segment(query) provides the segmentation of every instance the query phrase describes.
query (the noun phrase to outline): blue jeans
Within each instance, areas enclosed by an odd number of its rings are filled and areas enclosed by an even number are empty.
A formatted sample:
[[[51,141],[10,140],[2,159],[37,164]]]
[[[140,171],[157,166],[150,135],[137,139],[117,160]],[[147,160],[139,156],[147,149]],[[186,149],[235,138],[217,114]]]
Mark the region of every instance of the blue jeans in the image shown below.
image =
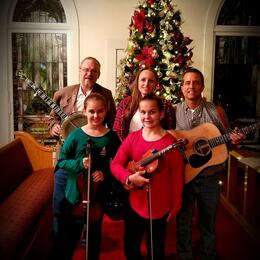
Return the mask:
[[[67,180],[69,172],[62,169],[58,169],[54,175],[54,181],[53,204],[53,232],[55,236],[56,240],[55,251],[55,259],[68,260],[72,259],[73,251],[74,251],[83,229],[83,223],[71,222],[72,221],[67,222],[61,214],[64,214],[64,210],[65,192]],[[103,217],[89,225],[89,252],[88,259],[93,260],[98,260],[101,246],[102,228],[102,223]],[[84,238],[86,234],[84,231]]]
[[[183,198],[183,202],[182,207],[176,218],[177,225],[176,230],[177,246],[177,250],[179,254],[180,259],[192,259],[192,230],[191,230],[195,204],[196,203],[198,211],[198,225],[200,232],[201,236],[199,245],[200,249],[201,259],[216,259],[216,255],[215,242],[216,238],[215,231],[215,221],[216,213],[219,201],[220,189],[217,176],[216,175],[205,178],[201,177],[197,177],[189,183],[185,185],[184,189]]]
[[[56,236],[58,234],[59,222],[59,218],[62,212],[62,204],[65,199],[65,192],[68,175],[69,173],[66,171],[62,169],[57,169],[59,170],[55,171],[54,178],[54,182],[53,201],[53,213],[54,217],[53,222],[53,231]]]

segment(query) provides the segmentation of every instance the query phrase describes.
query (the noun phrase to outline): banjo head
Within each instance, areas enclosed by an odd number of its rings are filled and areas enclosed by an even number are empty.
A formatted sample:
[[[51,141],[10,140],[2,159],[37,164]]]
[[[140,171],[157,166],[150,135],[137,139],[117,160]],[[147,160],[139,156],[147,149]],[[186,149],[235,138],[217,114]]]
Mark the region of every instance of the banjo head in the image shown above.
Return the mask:
[[[82,113],[84,112],[77,112],[73,113],[64,120],[62,124],[62,132],[61,130],[62,139],[65,140],[72,131],[76,128],[82,127],[83,125],[87,124],[87,117]]]

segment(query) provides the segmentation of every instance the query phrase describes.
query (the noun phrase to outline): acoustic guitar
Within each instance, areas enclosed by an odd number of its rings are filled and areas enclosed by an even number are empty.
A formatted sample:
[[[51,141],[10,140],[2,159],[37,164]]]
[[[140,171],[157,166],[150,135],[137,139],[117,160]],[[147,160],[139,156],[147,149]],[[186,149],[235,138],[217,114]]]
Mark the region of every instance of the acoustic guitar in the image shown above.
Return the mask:
[[[178,139],[178,138],[187,139],[188,141],[183,154],[186,163],[185,170],[185,183],[189,182],[203,170],[208,167],[223,164],[226,160],[228,156],[228,152],[227,148],[225,144],[230,142],[230,133],[222,135],[218,129],[214,124],[210,123],[206,123],[189,130],[182,131],[168,130],[168,132]],[[259,122],[252,125],[239,129],[239,131],[245,134],[248,134],[260,128],[260,122]]]

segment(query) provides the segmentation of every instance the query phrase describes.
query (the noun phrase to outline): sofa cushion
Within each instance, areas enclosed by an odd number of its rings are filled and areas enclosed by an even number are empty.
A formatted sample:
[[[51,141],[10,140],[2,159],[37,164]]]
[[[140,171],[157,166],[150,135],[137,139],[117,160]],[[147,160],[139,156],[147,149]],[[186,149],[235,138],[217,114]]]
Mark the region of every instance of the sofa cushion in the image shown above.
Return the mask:
[[[1,167],[0,178],[0,204],[18,187],[20,183],[24,181],[32,172],[32,166],[30,162],[24,147],[21,140],[19,139],[14,141],[0,148],[0,163]]]
[[[53,190],[53,168],[45,169],[34,172],[3,202],[0,208],[0,259],[12,259],[15,253],[14,249],[18,250],[23,241],[30,232],[36,220],[41,214],[43,209],[51,202]]]

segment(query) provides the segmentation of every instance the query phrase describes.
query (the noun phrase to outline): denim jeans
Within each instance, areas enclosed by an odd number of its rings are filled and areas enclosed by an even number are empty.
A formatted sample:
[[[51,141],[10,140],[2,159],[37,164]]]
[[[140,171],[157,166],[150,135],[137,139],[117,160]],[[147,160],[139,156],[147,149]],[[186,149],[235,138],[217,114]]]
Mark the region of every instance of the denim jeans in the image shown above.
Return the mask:
[[[62,202],[64,201],[65,197],[65,192],[68,175],[69,173],[66,171],[62,169],[57,169],[59,170],[55,171],[54,178],[54,182],[53,201],[53,217],[54,215],[53,222],[53,229],[54,235],[57,235],[58,233],[59,223],[59,219],[62,212]]]
[[[192,229],[191,231],[192,224],[192,220],[194,212],[195,204],[196,202],[198,213],[198,225],[200,232],[201,236],[199,242],[201,259],[216,259],[216,255],[215,242],[216,238],[215,231],[215,221],[216,213],[219,201],[220,189],[217,176],[216,175],[205,178],[196,177],[194,180],[185,185],[184,189],[183,198],[183,204],[181,209],[177,216],[176,220],[177,224],[176,230],[177,242],[177,248],[179,255],[180,259],[192,259]]]
[[[68,175],[69,173],[62,169],[58,169],[54,175],[54,182],[53,205],[53,232],[55,236],[56,240],[55,249],[55,259],[62,260],[68,260],[72,259],[73,251],[74,251],[83,229],[83,223],[71,222],[72,221],[67,222],[62,215],[64,212],[64,208],[65,192]],[[102,230],[102,223],[103,217],[89,224],[89,255],[88,259],[93,260],[98,260],[100,251],[101,244]],[[86,229],[83,236],[86,237]]]

